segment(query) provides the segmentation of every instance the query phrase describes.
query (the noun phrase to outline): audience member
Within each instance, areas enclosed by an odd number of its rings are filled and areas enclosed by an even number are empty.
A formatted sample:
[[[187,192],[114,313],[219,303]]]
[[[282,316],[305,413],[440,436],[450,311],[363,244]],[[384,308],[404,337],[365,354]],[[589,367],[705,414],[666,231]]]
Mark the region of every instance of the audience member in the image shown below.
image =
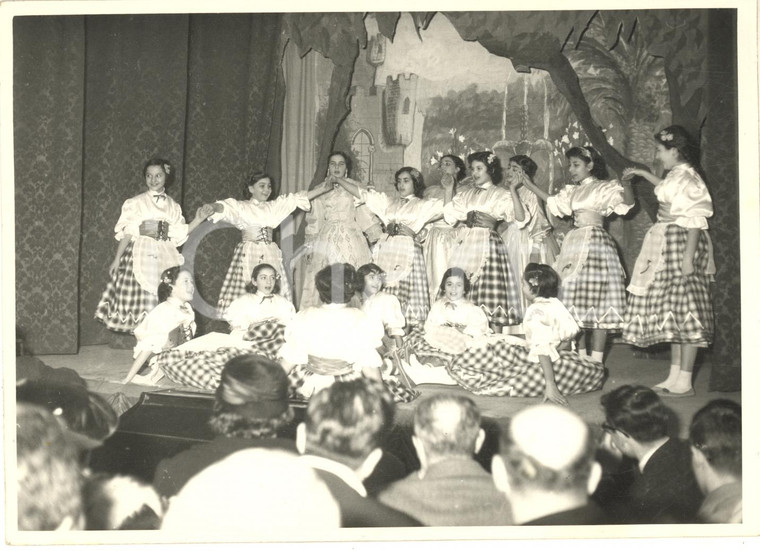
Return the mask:
[[[553,404],[542,404],[525,408],[514,416],[502,438],[500,453],[494,456],[492,463],[492,472],[496,486],[505,493],[511,505],[515,524],[538,525],[594,525],[607,523],[606,515],[590,498],[601,476],[601,467],[594,460],[595,442],[590,429],[583,420],[570,410]]]
[[[327,485],[340,507],[342,527],[417,526],[418,521],[369,497],[362,481],[372,473],[381,457],[380,438],[383,430],[392,417],[394,408],[391,396],[385,391],[381,382],[363,378],[350,381],[338,381],[316,393],[309,402],[304,423],[298,426],[296,444],[304,462],[313,468]]]
[[[603,427],[607,433],[605,440],[613,449],[634,460],[634,464],[620,470],[623,475],[627,469],[629,477],[620,477],[625,481],[612,491],[603,504],[609,511],[615,522],[630,523],[693,523],[702,497],[691,466],[691,452],[688,442],[668,436],[671,413],[652,389],[639,385],[624,385],[602,396],[601,401],[607,420]]]
[[[220,384],[216,391],[214,410],[209,422],[212,429],[217,435],[214,440],[193,447],[159,463],[154,476],[154,485],[159,494],[166,497],[175,495],[190,478],[211,464],[237,451],[251,447],[278,448],[296,452],[293,440],[278,437],[278,432],[285,428],[293,419],[294,415],[288,401],[288,379],[280,365],[262,356],[249,354],[236,357],[228,361],[222,371]]]
[[[696,515],[700,521],[708,523],[742,523],[742,427],[741,406],[731,400],[719,399],[710,402],[695,414],[689,430],[689,438],[691,445],[693,470],[700,488],[706,496]]]
[[[156,529],[160,527],[163,510],[161,499],[152,486],[129,476],[98,473],[90,477],[84,484],[83,495],[86,523],[85,530],[145,530]]]
[[[266,449],[245,449],[232,454],[198,473],[171,500],[162,524],[162,530],[173,532],[184,541],[190,540],[266,539],[268,535],[275,539],[312,536],[340,527],[340,516],[338,506],[323,481],[294,454],[282,450]]]
[[[51,413],[41,407],[26,403],[18,403],[16,417],[18,530],[75,530],[84,527],[81,495],[82,475],[79,463],[79,449],[67,439],[63,428]]]
[[[378,496],[381,502],[418,519],[427,526],[483,526],[511,524],[509,505],[504,495],[496,489],[492,477],[473,457],[480,449],[485,439],[485,431],[480,427],[481,419],[480,412],[473,401],[467,397],[450,394],[436,394],[420,402],[415,410],[413,444],[421,464],[420,470],[391,485]]]

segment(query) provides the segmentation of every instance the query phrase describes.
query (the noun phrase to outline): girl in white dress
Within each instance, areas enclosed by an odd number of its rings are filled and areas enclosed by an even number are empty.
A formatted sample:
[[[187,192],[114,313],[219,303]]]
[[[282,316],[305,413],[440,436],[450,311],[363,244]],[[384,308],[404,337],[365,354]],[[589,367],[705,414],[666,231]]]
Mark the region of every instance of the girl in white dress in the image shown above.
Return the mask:
[[[653,388],[658,394],[672,397],[693,395],[692,372],[698,348],[710,346],[713,336],[713,313],[710,286],[715,270],[707,220],[713,213],[712,199],[700,173],[697,147],[683,127],[670,126],[655,134],[657,158],[668,172],[662,179],[645,170],[632,168],[626,169],[623,176],[626,180],[639,176],[653,184],[655,194],[660,204],[656,222],[647,233],[633,271],[629,292],[624,341],[644,348],[663,341],[671,343],[671,363],[669,377]]]
[[[573,315],[581,328],[590,332],[592,337],[591,356],[596,361],[603,362],[607,331],[622,330],[625,310],[625,275],[615,243],[604,227],[605,218],[613,214],[624,215],[632,208],[635,202],[630,183],[608,180],[607,164],[593,147],[573,147],[565,153],[569,163],[569,173],[573,183],[567,185],[552,197],[535,185],[530,190],[546,201],[547,208],[557,217],[573,216],[575,228],[565,235],[559,255],[555,260],[554,265],[562,280],[559,298]],[[580,352],[586,354],[585,341],[581,340]]]
[[[397,297],[384,291],[383,284],[385,273],[378,265],[370,263],[362,266],[357,270],[357,293],[361,308],[370,318],[378,320],[384,325],[385,333],[383,340],[385,350],[398,349],[402,348],[405,331],[406,321]]]

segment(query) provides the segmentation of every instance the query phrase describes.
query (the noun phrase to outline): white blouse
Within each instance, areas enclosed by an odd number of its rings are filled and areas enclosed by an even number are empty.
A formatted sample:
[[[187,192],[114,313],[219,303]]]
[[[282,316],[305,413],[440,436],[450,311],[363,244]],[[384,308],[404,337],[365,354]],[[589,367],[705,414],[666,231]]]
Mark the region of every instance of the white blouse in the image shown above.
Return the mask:
[[[557,349],[561,342],[573,338],[580,330],[578,324],[564,305],[556,298],[543,298],[539,297],[527,308],[523,322],[523,326],[529,351],[528,360],[538,364],[540,355],[548,356],[553,362],[560,358]]]
[[[154,353],[158,353],[166,349],[171,348],[174,343],[170,343],[170,333],[179,327],[194,334],[196,329],[195,314],[190,303],[181,301],[173,297],[169,297],[166,301],[158,304],[154,309],[150,311],[135,329],[134,334],[137,340],[133,357],[137,357],[141,351],[150,351]]]
[[[670,216],[675,218],[675,224],[684,228],[708,229],[707,219],[713,215],[713,207],[711,197],[703,180],[691,165],[684,163],[672,168],[664,179],[654,187],[655,194],[663,209],[669,212]]]
[[[125,236],[140,237],[139,227],[143,221],[150,220],[164,221],[169,223],[168,234],[169,239],[176,248],[184,243],[188,236],[188,227],[182,214],[181,207],[169,196],[165,192],[159,193],[147,191],[125,201],[122,207],[121,214],[114,229],[116,241],[121,241]],[[160,195],[158,199],[153,198]]]
[[[475,186],[469,187],[457,193],[449,203],[444,206],[443,212],[446,222],[453,226],[459,221],[466,220],[469,211],[479,211],[487,214],[498,220],[503,220],[507,222],[515,222],[521,228],[529,222],[529,216],[526,211],[523,221],[515,220],[513,199],[510,191],[489,182],[480,187]]]
[[[546,204],[551,213],[559,217],[571,216],[577,211],[589,211],[594,212],[604,217],[610,216],[613,212],[620,215],[626,214],[633,206],[624,203],[624,190],[621,184],[616,180],[600,180],[590,175],[577,185],[568,184],[555,195],[548,197]]]
[[[297,313],[285,331],[285,343],[278,354],[287,362],[300,365],[307,364],[309,355],[330,359],[338,359],[351,363],[357,372],[365,368],[374,368],[382,365],[382,360],[376,349],[382,345],[384,330],[381,322],[368,316],[361,310],[342,304],[326,304],[319,307],[307,308]]]
[[[295,315],[295,308],[291,302],[279,295],[274,294],[269,297],[257,292],[243,295],[233,301],[225,311],[224,318],[230,325],[232,329],[232,335],[242,337],[247,331],[251,324],[273,319],[287,326]]]
[[[397,297],[384,291],[380,291],[365,300],[361,307],[362,311],[366,313],[368,317],[374,320],[380,321],[390,336],[403,336],[406,321],[401,309],[400,303]]]
[[[230,198],[216,202],[224,207],[223,212],[215,212],[209,219],[214,223],[224,220],[242,231],[252,226],[258,226],[275,228],[291,213],[297,208],[308,212],[312,207],[306,192],[298,192],[293,194],[282,195],[269,201],[261,202],[253,198],[243,201]]]
[[[432,331],[436,326],[442,326],[447,324],[461,326],[464,333],[473,337],[479,337],[490,333],[490,329],[488,324],[488,320],[483,310],[470,301],[464,298],[454,301],[450,301],[445,297],[437,300],[432,306],[424,326],[426,332]]]
[[[414,233],[418,233],[428,220],[441,214],[443,210],[443,201],[439,199],[422,199],[412,196],[405,198],[391,197],[386,194],[372,190],[360,190],[361,200],[365,202],[368,208],[386,224],[390,222],[397,222],[410,228]]]

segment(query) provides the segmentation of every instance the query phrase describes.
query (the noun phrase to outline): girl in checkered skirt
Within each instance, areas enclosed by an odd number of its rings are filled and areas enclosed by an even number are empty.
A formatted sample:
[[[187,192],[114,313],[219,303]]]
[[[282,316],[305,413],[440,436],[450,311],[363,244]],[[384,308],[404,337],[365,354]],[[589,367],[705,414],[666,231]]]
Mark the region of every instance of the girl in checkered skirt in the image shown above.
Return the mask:
[[[365,203],[368,208],[385,224],[385,232],[373,248],[374,262],[385,272],[385,292],[395,296],[399,299],[405,319],[410,326],[423,324],[430,308],[428,283],[422,247],[415,238],[425,224],[433,218],[442,216],[443,202],[439,199],[422,199],[424,188],[423,176],[417,169],[410,167],[403,167],[395,173],[395,185],[399,197],[390,197],[385,193],[364,189],[343,178],[337,180],[344,189]]]
[[[624,180],[640,176],[655,186],[654,191],[660,205],[656,222],[647,233],[634,268],[630,285],[624,340],[639,347],[645,347],[664,342],[671,342],[671,363],[668,377],[653,388],[659,394],[672,397],[693,395],[692,373],[698,347],[708,347],[713,337],[713,317],[710,286],[715,269],[707,221],[713,213],[712,199],[702,177],[698,159],[698,148],[685,129],[679,126],[670,126],[655,134],[656,156],[667,173],[662,179],[645,170],[632,168],[624,170]]]
[[[468,158],[473,180],[473,185],[457,193],[444,208],[444,219],[452,226],[463,220],[467,226],[459,229],[457,246],[451,254],[450,265],[462,268],[469,277],[471,284],[470,300],[484,310],[494,331],[498,333],[503,326],[520,324],[518,280],[511,272],[504,242],[496,230],[500,221],[514,222],[523,227],[529,220],[518,194],[516,185],[510,185],[508,190],[498,186],[502,179],[502,168],[498,157],[488,150],[470,154]]]
[[[547,208],[557,217],[573,216],[575,228],[566,234],[560,252],[553,265],[562,280],[559,298],[574,316],[580,327],[591,333],[591,357],[597,361],[603,362],[607,331],[623,329],[625,308],[625,275],[615,243],[604,227],[605,218],[613,214],[624,215],[633,207],[635,201],[629,181],[621,183],[616,180],[609,180],[605,162],[596,150],[591,147],[573,147],[567,151],[566,156],[569,162],[569,173],[573,183],[566,186],[555,195],[551,196],[536,187],[532,191],[546,201]],[[580,354],[586,354],[585,339],[581,339]]]
[[[136,374],[150,357],[175,347],[193,338],[196,329],[195,314],[190,304],[195,290],[193,278],[189,272],[177,266],[162,271],[157,292],[160,303],[148,313],[134,331],[137,343],[134,349],[134,360],[127,375],[121,382],[125,384],[131,382],[153,385],[163,375],[153,364],[148,374],[142,377]]]
[[[257,265],[265,263],[275,267],[281,283],[281,293],[284,298],[292,302],[293,298],[284,266],[281,251],[276,243],[272,241],[273,232],[297,207],[308,212],[311,208],[311,200],[331,190],[330,188],[299,192],[280,196],[269,201],[273,189],[274,181],[270,175],[260,171],[255,171],[243,188],[244,200],[226,199],[213,204],[214,214],[209,218],[214,223],[223,221],[233,225],[242,232],[242,239],[233,252],[233,257],[222,285],[217,305],[218,314],[225,319],[226,310],[235,299],[244,295],[252,272]]]
[[[167,160],[152,157],[143,167],[143,176],[147,191],[125,201],[115,228],[115,238],[119,243],[115,257],[109,268],[110,279],[96,309],[94,317],[113,331],[130,333],[159,302],[156,292],[161,274],[165,269],[182,264],[184,260],[176,249],[186,240],[188,235],[210,212],[206,209],[199,209],[195,219],[188,227],[179,206],[164,190],[174,178],[174,169]]]
[[[470,347],[455,358],[448,369],[450,375],[458,384],[476,394],[496,396],[529,397],[543,395],[543,399],[567,406],[565,396],[593,391],[601,388],[606,373],[602,364],[568,349],[579,330],[575,319],[558,299],[559,276],[549,265],[530,263],[526,268],[523,281],[523,293],[532,302],[526,311],[523,322],[525,340],[503,334],[499,340],[483,341],[483,345]]]

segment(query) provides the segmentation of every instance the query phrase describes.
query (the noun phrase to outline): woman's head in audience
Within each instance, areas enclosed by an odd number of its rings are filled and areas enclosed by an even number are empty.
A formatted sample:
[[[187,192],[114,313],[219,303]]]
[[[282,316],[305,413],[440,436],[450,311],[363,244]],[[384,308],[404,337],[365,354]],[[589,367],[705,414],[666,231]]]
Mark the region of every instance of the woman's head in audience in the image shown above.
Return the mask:
[[[182,270],[178,265],[164,270],[161,275],[157,293],[160,302],[166,301],[169,297],[173,297],[183,302],[188,302],[192,300],[195,289],[194,281],[192,276],[188,270]]]
[[[260,202],[264,202],[268,200],[272,193],[275,183],[274,179],[268,173],[261,171],[255,171],[250,177],[248,181],[244,186],[243,194],[245,199],[248,200],[252,198]]]
[[[526,297],[531,301],[538,297],[545,298],[556,298],[558,294],[560,279],[558,275],[554,269],[548,265],[535,263],[529,263],[524,270],[523,279],[523,291]]]
[[[668,436],[671,417],[671,413],[659,397],[651,388],[641,385],[624,385],[600,397],[606,419],[606,423],[604,428],[612,434],[613,442],[622,452],[627,453],[619,444],[626,439],[632,439],[639,443],[649,443]]]
[[[395,187],[401,197],[416,196],[414,197],[422,198],[425,186],[423,176],[420,171],[412,167],[403,167],[395,172]]]
[[[245,287],[246,292],[250,293],[254,293],[258,292],[265,295],[279,294],[280,288],[280,277],[274,267],[269,264],[264,263],[257,265],[252,271],[251,280]]]
[[[453,267],[446,270],[443,275],[439,289],[440,295],[451,301],[456,301],[466,296],[470,290],[470,282],[465,272],[460,268]]]
[[[382,289],[384,281],[385,273],[379,266],[373,263],[369,263],[362,266],[357,270],[356,285],[356,291],[368,297],[374,296]]]
[[[213,414],[209,422],[212,429],[217,434],[230,437],[255,439],[273,437],[293,419],[293,412],[288,403],[288,378],[279,364],[265,357],[253,354],[247,354],[230,359],[222,370],[220,385],[216,391],[216,397]]]
[[[357,284],[358,277],[355,268],[348,263],[329,265],[318,272],[315,277],[315,283],[318,294],[323,304],[345,304],[349,302],[354,295]]]
[[[83,493],[85,506],[86,530],[146,530],[159,529],[163,512],[163,502],[151,485],[142,482],[132,476],[98,473],[93,475],[85,482]]]

